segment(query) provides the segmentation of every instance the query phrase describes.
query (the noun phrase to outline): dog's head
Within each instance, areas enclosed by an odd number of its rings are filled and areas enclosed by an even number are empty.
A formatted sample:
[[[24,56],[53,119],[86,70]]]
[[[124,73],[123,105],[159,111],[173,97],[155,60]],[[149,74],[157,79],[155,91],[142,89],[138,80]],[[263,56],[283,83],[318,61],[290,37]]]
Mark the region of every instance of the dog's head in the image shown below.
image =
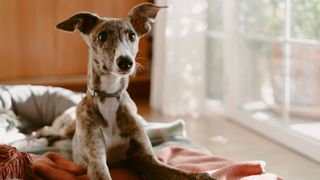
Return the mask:
[[[121,76],[133,74],[136,68],[135,58],[138,51],[139,38],[151,30],[151,24],[155,18],[159,10],[163,7],[148,3],[144,3],[133,8],[129,13],[127,19],[106,18],[102,18],[94,14],[84,12],[76,14],[55,26],[59,29],[73,32],[77,29],[80,31],[89,47],[91,65],[98,74],[113,74]]]

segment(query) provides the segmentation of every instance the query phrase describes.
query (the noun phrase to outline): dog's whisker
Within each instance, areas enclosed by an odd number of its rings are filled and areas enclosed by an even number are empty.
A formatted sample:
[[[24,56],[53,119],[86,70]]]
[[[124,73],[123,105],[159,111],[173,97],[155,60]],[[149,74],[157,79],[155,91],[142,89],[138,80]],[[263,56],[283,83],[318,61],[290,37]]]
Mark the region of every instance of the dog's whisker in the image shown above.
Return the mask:
[[[135,69],[136,67],[135,71],[141,71],[145,70],[144,66],[141,65],[141,63],[136,62],[136,66]]]
[[[137,57],[134,59],[139,60],[149,60],[147,58],[143,57]]]

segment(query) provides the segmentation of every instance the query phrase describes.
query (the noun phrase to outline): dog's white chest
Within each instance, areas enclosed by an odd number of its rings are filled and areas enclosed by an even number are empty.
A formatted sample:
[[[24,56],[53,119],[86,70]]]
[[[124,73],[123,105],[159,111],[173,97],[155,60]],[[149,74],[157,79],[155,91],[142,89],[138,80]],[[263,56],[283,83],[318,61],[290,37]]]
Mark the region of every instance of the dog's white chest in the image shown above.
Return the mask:
[[[98,106],[99,110],[104,119],[108,124],[109,128],[110,127],[109,123],[110,124],[116,123],[116,116],[119,105],[119,101],[115,98],[108,98],[104,100],[106,101],[101,102],[99,99]]]
[[[126,158],[125,154],[129,146],[129,140],[120,136],[121,131],[118,127],[117,122],[117,111],[119,106],[119,102],[117,98],[108,98],[103,102],[99,102],[98,104],[99,110],[105,121],[107,122],[108,126],[102,129],[103,133],[103,137],[105,142],[106,148],[107,157],[107,161],[111,163],[116,162],[122,160]]]

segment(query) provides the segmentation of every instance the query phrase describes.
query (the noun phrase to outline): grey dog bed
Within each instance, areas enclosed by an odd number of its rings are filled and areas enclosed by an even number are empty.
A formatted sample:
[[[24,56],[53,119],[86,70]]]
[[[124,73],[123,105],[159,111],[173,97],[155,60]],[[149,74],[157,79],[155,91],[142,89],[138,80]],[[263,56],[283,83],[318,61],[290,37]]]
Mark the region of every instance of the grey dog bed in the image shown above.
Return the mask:
[[[0,109],[3,109],[7,111],[12,111],[18,116],[22,118],[35,125],[40,126],[50,125],[55,118],[62,113],[67,109],[79,103],[83,96],[83,93],[76,93],[72,91],[65,89],[57,87],[43,86],[19,85],[13,86],[0,86]]]

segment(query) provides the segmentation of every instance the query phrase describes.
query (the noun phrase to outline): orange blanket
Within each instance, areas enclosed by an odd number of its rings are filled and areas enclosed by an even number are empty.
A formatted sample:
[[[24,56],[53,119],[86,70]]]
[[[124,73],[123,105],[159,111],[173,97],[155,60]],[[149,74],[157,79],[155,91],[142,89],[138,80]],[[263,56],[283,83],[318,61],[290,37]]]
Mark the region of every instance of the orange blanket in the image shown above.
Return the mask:
[[[236,162],[223,158],[207,154],[203,152],[181,147],[164,147],[158,151],[157,155],[160,161],[164,163],[186,171],[199,172],[208,172],[213,177],[220,180],[231,180],[235,179],[252,180],[279,180],[283,179],[276,175],[264,172],[264,162],[259,161],[241,162]],[[86,169],[64,158],[60,154],[50,152],[43,155],[32,155],[33,162],[32,166],[38,176],[43,179],[53,180],[64,179],[88,179],[86,173]],[[129,166],[123,163],[110,167],[111,176],[115,180],[136,180],[141,179]]]

